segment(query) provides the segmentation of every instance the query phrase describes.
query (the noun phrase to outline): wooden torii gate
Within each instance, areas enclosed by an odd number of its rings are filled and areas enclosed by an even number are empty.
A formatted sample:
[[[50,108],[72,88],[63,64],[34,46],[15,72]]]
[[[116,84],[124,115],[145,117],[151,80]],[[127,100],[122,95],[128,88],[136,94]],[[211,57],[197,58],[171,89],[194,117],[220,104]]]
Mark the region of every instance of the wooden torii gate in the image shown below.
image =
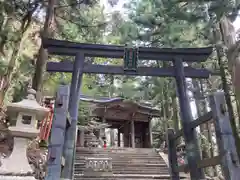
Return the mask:
[[[178,93],[183,131],[188,153],[188,163],[191,168],[190,173],[192,179],[204,179],[204,174],[202,170],[198,168],[197,163],[200,159],[200,154],[196,136],[195,130],[187,128],[192,119],[190,107],[186,91],[185,77],[196,78],[208,78],[210,74],[214,75],[215,74],[205,69],[197,69],[190,67],[184,67],[183,62],[205,62],[212,52],[212,47],[200,48],[177,48],[173,49],[169,48],[161,48],[139,47],[137,51],[134,49],[127,49],[123,46],[92,44],[87,44],[51,39],[43,39],[43,47],[48,50],[48,53],[52,55],[73,56],[75,57],[75,61],[53,62],[47,62],[47,72],[65,72],[72,73],[72,79],[70,91],[69,106],[70,122],[66,133],[64,145],[65,159],[65,166],[63,172],[63,178],[72,179],[73,172],[74,150],[74,146],[76,139],[76,130],[78,115],[78,111],[81,82],[83,73],[109,74],[116,75],[152,76],[165,77],[173,77],[176,79],[177,91]],[[127,50],[127,54],[136,52],[137,59],[142,60],[148,60],[169,61],[173,63],[173,66],[164,68],[148,67],[144,66],[140,67],[133,66],[138,64],[131,59],[127,63],[131,63],[131,67],[125,66],[98,65],[85,63],[85,57],[100,57],[125,59]],[[53,137],[51,143],[56,145],[54,146],[50,144],[50,156],[55,153],[56,149],[62,147],[62,145],[53,141],[60,141]],[[52,176],[59,177],[60,175],[59,168],[52,168],[48,173]],[[56,161],[56,156],[55,159],[49,163],[53,166],[60,166]],[[60,136],[56,133],[51,135],[54,136]]]

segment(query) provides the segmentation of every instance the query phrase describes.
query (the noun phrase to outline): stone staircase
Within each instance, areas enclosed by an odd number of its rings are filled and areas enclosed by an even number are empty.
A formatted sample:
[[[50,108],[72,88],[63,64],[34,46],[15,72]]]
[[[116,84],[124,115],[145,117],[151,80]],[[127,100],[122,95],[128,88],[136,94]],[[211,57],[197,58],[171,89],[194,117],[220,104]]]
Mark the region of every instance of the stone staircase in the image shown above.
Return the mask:
[[[76,153],[75,164],[75,172],[74,179],[77,180],[111,180],[121,180],[119,179],[132,180],[136,179],[141,180],[149,180],[154,179],[169,180],[170,178],[168,168],[165,162],[161,156],[153,149],[146,149],[134,148],[136,149],[128,148],[105,148],[107,149],[99,148],[81,148],[77,147]],[[112,172],[113,174],[101,176],[92,174],[84,175],[85,165],[85,158],[89,158],[87,157],[94,158],[112,158]]]

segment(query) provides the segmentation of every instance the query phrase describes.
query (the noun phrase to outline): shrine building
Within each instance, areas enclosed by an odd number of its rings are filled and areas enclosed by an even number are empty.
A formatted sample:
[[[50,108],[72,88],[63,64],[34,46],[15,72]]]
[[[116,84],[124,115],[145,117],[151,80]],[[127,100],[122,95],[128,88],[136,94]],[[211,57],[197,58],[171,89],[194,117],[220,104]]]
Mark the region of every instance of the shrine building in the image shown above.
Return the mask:
[[[100,122],[106,123],[109,125],[108,128],[117,129],[117,146],[129,147],[134,148],[152,148],[152,137],[151,122],[152,118],[160,116],[160,112],[158,109],[152,108],[148,106],[139,104],[132,101],[121,99],[123,98],[109,98],[93,99],[86,96],[81,95],[81,101],[89,102],[92,104],[90,110],[90,118],[93,118]],[[82,130],[79,130],[78,139],[84,139],[82,136],[85,134],[80,132]]]

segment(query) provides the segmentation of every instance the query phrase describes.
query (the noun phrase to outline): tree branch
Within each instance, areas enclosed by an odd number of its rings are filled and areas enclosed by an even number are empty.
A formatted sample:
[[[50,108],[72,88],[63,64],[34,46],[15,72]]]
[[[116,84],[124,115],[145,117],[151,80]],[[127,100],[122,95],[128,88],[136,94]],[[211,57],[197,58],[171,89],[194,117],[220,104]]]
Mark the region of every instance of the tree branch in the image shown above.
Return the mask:
[[[108,22],[98,23],[100,24],[94,25],[86,25],[77,23],[70,19],[67,19],[61,16],[56,14],[56,17],[60,18],[65,21],[67,21],[71,23],[81,27],[83,28],[96,27],[100,27],[105,26],[109,23]]]

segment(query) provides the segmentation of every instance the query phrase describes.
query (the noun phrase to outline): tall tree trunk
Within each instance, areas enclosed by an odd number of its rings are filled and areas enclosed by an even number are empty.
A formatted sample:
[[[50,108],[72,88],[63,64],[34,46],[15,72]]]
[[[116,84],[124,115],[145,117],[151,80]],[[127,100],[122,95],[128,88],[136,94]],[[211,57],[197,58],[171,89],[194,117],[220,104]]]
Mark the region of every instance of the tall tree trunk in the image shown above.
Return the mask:
[[[240,82],[239,78],[240,74],[240,58],[239,54],[240,50],[240,45],[239,41],[236,41],[236,34],[235,29],[231,21],[225,16],[223,16],[219,23],[220,31],[223,42],[226,48],[228,61],[228,69],[231,75],[231,77],[233,84],[233,91],[234,89],[236,103],[238,116],[239,126],[240,124],[240,112],[239,108],[240,98]]]
[[[201,94],[201,88],[202,84],[200,87],[199,81],[199,80],[195,79],[192,81],[193,87],[193,92],[196,106],[197,112],[197,116],[199,117],[203,115],[207,112],[206,109],[206,104],[202,103],[202,99],[204,94],[203,91]],[[208,158],[210,157],[210,153],[208,149],[208,140],[207,142],[208,134],[208,128],[207,123],[200,125],[200,129],[201,141],[200,140],[201,148],[202,158]],[[206,168],[205,171],[206,174],[209,175],[210,175],[210,173],[209,168]]]
[[[170,83],[169,79],[165,79],[164,82],[163,86],[164,86],[162,93],[163,101],[162,100],[163,117],[165,128],[166,140],[166,144],[167,146],[168,138],[167,131],[169,127],[170,129],[170,124],[169,120],[173,118],[172,117],[171,113],[172,111],[173,113],[173,109],[171,112],[171,108],[169,101],[170,100],[169,91],[169,83]],[[169,66],[168,62],[163,62],[163,68],[169,67]],[[160,64],[158,64],[159,69],[160,68]]]
[[[240,107],[239,102],[235,96],[236,110],[237,108],[238,120],[238,129],[240,129]]]
[[[235,140],[235,144],[236,146],[239,159],[240,159],[240,138],[239,138],[236,124],[234,116],[234,113],[228,87],[226,77],[225,71],[224,67],[222,63],[222,58],[224,57],[222,44],[221,42],[221,38],[223,38],[223,34],[221,30],[220,25],[213,19],[214,24],[213,25],[213,35],[216,46],[217,57],[220,69],[221,76],[222,80],[223,88],[225,92],[226,103],[227,103],[229,114],[231,121],[230,121],[233,133]]]
[[[209,147],[210,157],[214,157],[215,155],[215,153],[217,146],[214,144],[213,139],[215,136],[215,128],[211,128],[213,127],[213,124],[210,122],[208,122],[207,125],[207,138],[209,142],[210,148]],[[211,175],[214,175],[212,176],[216,177],[218,176],[217,171],[218,173],[218,169],[217,166],[213,166],[213,171]],[[210,92],[210,94],[213,86],[209,81],[206,81],[206,88],[211,91]],[[207,113],[207,109],[209,102],[208,103],[208,99],[205,98],[205,101],[203,102],[205,105],[204,104],[205,110]],[[202,87],[201,88],[202,95],[204,92],[204,91]]]
[[[30,26],[32,16],[38,6],[38,4],[35,4],[35,7],[26,13],[21,22],[21,25],[18,31],[16,32],[15,33],[17,38],[13,40],[14,39],[9,39],[7,38],[9,37],[5,36],[6,39],[4,40],[8,41],[12,41],[12,50],[10,55],[5,55],[4,50],[4,42],[2,41],[0,45],[1,54],[4,56],[4,54],[6,58],[9,57],[8,66],[6,70],[4,75],[0,77],[0,107],[2,107],[4,102],[5,95],[10,86],[10,81],[12,80],[12,76],[14,72],[14,69],[18,60],[20,51],[21,51],[21,47],[22,41],[23,41],[27,31]],[[4,31],[9,31],[10,27],[14,25],[15,21],[11,20],[14,18],[10,17],[7,17],[9,18],[5,20],[5,25],[1,27],[3,28],[1,29],[4,33]]]
[[[172,118],[174,122],[173,121],[174,127],[175,132],[179,131],[180,130],[179,121],[178,105],[177,100],[178,102],[178,100],[176,96],[174,97],[172,97],[172,104],[173,116]]]
[[[201,101],[202,97],[201,89],[199,88],[201,88],[199,82],[199,80],[194,79],[192,82],[194,90],[193,91],[195,101],[197,112],[197,116],[199,117],[205,114],[206,112]],[[207,143],[204,139],[203,137],[201,144],[202,146],[202,156],[203,158],[207,158],[209,157],[209,153],[205,145]],[[207,137],[206,134],[206,128],[207,130],[206,124],[202,124],[200,125],[200,129],[201,135],[204,135],[202,136]]]
[[[33,84],[33,88],[36,90],[38,95],[37,100],[40,101],[41,92],[42,88],[43,79],[47,61],[48,56],[47,52],[48,51],[43,48],[43,44],[41,43],[38,56],[36,63],[36,67],[32,84]],[[48,3],[46,14],[46,16],[44,26],[41,35],[42,38],[47,38],[50,36],[51,30],[51,24],[53,23],[54,17],[54,6],[56,2],[56,0],[49,0]]]
[[[14,71],[15,65],[18,59],[19,55],[19,50],[21,46],[21,39],[20,39],[16,41],[13,49],[11,54],[7,69],[6,73],[1,77],[0,86],[0,107],[2,107],[4,102],[5,95],[7,91],[9,88],[12,77]]]
[[[112,97],[114,93],[114,76],[112,75],[110,75],[110,84],[109,97]],[[110,143],[112,147],[115,146],[115,134],[114,129],[111,129],[110,132]]]
[[[173,111],[172,113],[173,125],[175,132],[179,131],[180,129],[180,123],[179,119],[180,121],[179,110],[178,103],[178,99],[176,95],[176,93],[174,97],[172,97],[172,111]],[[178,146],[181,142],[181,140],[179,137],[176,141],[176,143]]]

